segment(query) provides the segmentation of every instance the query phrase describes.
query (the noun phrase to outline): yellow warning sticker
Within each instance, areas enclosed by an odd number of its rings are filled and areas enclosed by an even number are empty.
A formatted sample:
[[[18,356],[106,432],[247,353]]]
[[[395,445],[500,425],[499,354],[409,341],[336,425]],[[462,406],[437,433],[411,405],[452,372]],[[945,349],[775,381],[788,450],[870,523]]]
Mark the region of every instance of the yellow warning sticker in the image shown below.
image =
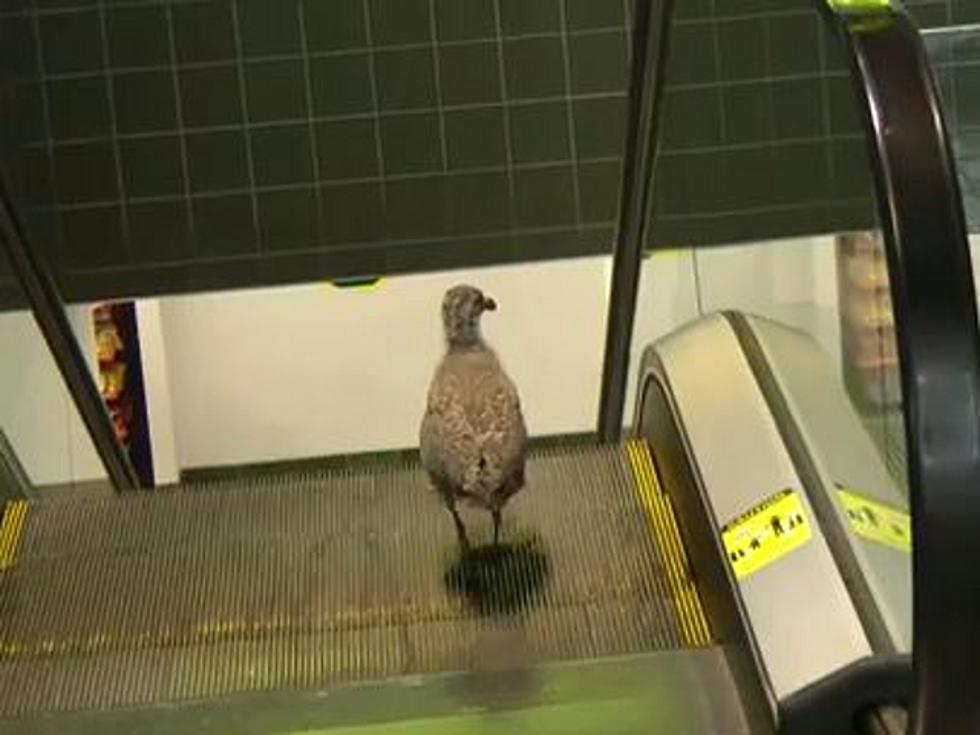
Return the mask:
[[[838,486],[838,494],[852,531],[858,536],[901,551],[912,552],[912,536],[911,519],[909,513],[903,510],[886,505]]]
[[[788,489],[779,493],[727,524],[722,530],[722,542],[737,579],[742,579],[762,569],[802,546],[811,538],[811,530],[800,495],[792,490]]]

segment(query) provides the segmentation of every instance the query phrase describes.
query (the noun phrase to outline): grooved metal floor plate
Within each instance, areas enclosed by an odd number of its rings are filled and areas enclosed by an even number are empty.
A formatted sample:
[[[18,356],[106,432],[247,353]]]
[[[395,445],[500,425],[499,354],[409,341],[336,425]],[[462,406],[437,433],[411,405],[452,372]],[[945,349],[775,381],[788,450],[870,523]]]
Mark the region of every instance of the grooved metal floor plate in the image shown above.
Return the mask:
[[[527,489],[506,508],[503,535],[508,550],[487,558],[485,566],[462,566],[452,523],[416,466],[301,476],[202,487],[173,493],[81,501],[58,500],[30,506],[14,565],[0,574],[0,718],[69,710],[123,707],[205,698],[246,691],[320,687],[361,680],[459,670],[509,668],[683,646],[690,642],[679,619],[678,584],[691,586],[685,564],[662,554],[624,449],[584,447],[540,452],[529,463]],[[475,544],[487,542],[490,522],[482,513],[463,513]]]

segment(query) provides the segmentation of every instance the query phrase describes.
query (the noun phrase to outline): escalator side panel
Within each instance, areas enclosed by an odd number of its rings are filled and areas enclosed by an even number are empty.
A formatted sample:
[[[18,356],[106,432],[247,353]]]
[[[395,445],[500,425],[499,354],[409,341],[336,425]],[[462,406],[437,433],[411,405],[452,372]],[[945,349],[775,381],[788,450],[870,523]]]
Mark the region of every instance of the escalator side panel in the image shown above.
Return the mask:
[[[658,342],[654,350],[662,372],[657,378],[668,388],[686,439],[688,456],[696,470],[708,511],[718,530],[786,489],[796,494],[811,531],[809,541],[735,583],[733,573],[728,577],[738,595],[774,698],[777,702],[870,654],[871,649],[856,611],[836,567],[831,551],[815,517],[791,458],[732,329],[722,316],[707,317]],[[644,381],[653,374],[653,360],[646,361]]]
[[[891,477],[877,449],[843,390],[842,383],[833,375],[829,358],[808,335],[767,320],[746,315],[735,315],[736,325],[744,325],[760,353],[758,357],[787,411],[786,417],[773,405],[777,420],[791,424],[792,432],[785,433],[792,451],[810,466],[815,474],[808,489],[815,504],[829,508],[835,517],[826,519],[825,529],[832,524],[841,530],[842,548],[835,549],[839,558],[854,558],[857,566],[855,572],[870,598],[862,600],[852,585],[852,594],[860,605],[872,606],[882,622],[887,638],[878,649],[882,653],[909,652],[912,638],[912,589],[910,549],[900,549],[858,535],[848,519],[839,491],[846,491],[885,507],[908,512],[908,506]]]

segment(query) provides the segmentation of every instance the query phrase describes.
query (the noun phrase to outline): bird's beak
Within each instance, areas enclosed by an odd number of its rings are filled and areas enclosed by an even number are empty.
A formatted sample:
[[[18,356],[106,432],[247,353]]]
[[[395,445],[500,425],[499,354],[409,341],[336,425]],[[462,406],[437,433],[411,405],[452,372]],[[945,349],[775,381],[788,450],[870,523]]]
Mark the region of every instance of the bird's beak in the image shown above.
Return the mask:
[[[495,311],[497,308],[496,302],[492,298],[484,297],[483,302],[483,309],[486,311]]]

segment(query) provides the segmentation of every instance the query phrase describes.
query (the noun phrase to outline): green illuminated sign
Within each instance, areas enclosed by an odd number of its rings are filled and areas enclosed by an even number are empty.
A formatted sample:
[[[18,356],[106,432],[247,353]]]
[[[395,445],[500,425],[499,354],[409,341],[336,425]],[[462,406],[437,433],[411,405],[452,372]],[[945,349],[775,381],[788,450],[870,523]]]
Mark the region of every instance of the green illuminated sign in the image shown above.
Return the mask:
[[[891,8],[891,0],[827,0],[828,4],[836,11],[852,13],[873,12]]]

